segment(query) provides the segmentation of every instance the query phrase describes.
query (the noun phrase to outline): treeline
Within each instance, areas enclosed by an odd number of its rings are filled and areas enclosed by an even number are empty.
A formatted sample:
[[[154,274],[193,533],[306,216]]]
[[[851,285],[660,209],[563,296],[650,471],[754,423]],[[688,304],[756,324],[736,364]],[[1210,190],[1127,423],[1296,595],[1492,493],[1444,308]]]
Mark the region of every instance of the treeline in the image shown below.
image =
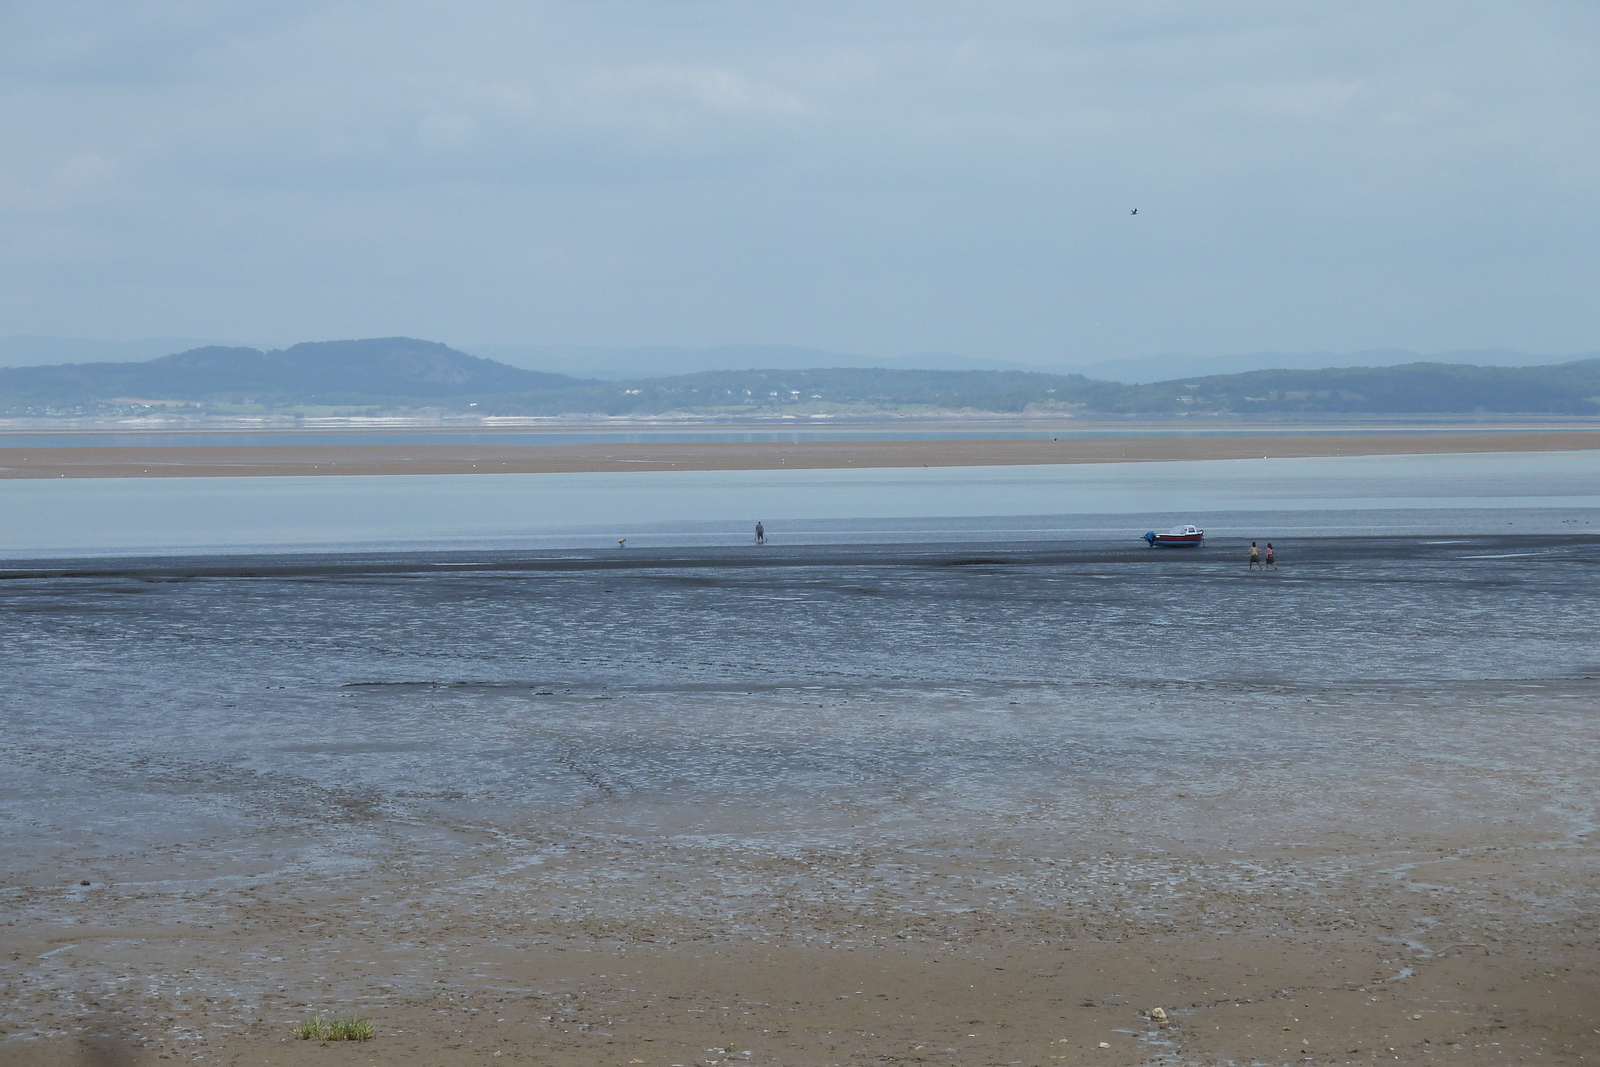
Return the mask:
[[[1516,368],[1430,363],[1418,363],[1382,368],[1342,368],[1315,370],[1266,370],[1130,386],[1096,396],[1094,406],[1109,412],[1175,413],[1184,410],[1222,413],[1317,414],[1600,414],[1600,359],[1565,364]]]

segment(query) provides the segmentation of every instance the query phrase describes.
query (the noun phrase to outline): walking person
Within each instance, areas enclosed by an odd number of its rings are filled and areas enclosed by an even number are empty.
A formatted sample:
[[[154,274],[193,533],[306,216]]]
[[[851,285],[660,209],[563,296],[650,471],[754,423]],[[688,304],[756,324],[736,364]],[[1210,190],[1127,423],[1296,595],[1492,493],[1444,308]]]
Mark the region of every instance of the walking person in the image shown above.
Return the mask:
[[[1263,570],[1277,570],[1275,559],[1275,551],[1271,542],[1267,542]]]
[[[1258,569],[1261,565],[1260,553],[1256,542],[1252,541],[1249,550],[1249,563],[1247,569],[1252,571]]]
[[[755,543],[758,545],[764,545],[765,541],[765,533],[763,523],[758,521],[755,527]]]

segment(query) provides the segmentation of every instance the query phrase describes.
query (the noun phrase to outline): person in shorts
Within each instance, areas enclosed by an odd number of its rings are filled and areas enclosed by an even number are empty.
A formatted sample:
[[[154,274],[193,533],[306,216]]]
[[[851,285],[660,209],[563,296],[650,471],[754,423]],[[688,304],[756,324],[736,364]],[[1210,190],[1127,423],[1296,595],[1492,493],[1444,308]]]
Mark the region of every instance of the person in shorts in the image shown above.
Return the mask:
[[[1265,559],[1263,569],[1277,569],[1275,561],[1275,551],[1271,542],[1268,542],[1265,551]]]
[[[1253,570],[1257,569],[1261,566],[1260,553],[1256,542],[1252,541],[1249,550],[1249,561],[1248,570]]]

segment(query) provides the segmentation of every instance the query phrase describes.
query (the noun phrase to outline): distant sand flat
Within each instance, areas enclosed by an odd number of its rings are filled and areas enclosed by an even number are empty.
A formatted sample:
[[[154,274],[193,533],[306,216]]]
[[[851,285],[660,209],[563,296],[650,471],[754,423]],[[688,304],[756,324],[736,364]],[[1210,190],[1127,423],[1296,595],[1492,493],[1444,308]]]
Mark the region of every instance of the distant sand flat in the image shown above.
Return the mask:
[[[537,445],[498,444],[165,446],[0,448],[0,478],[60,478],[546,473],[690,470],[758,470],[987,466],[1385,455],[1600,450],[1600,431],[1540,431],[1300,434],[1271,436],[1151,437],[1045,440],[993,440],[632,443]]]

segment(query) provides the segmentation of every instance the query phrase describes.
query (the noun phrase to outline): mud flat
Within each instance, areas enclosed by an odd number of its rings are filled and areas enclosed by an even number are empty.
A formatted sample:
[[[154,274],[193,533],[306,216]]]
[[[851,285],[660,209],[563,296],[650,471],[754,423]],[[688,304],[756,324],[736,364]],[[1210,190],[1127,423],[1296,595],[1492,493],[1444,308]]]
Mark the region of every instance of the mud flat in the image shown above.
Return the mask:
[[[318,1063],[631,1065],[852,1064],[1591,1063],[1600,1052],[1594,888],[1600,625],[1592,582],[1600,548],[1578,535],[1297,543],[1279,575],[1243,575],[1236,559],[1056,550],[1032,561],[859,559],[792,567],[432,572],[351,569],[231,578],[128,573],[16,577],[0,584],[0,633],[9,672],[0,743],[0,1064]],[[297,1019],[354,1011],[378,1025],[366,1046],[294,1041]]]
[[[535,473],[690,470],[761,470],[1036,465],[1044,464],[1508,452],[1600,450],[1600,431],[1488,431],[1484,432],[1342,433],[1324,435],[1068,438],[1057,440],[998,440],[615,443],[535,445],[464,444],[348,445],[328,443],[275,445],[0,447],[0,478],[70,478]]]
[[[1241,835],[1184,849],[1180,839],[1218,821],[1272,820],[1263,795],[1195,805],[1168,789],[1083,824],[1084,845],[1038,840],[1018,826],[1011,841],[950,839],[910,849],[877,839],[852,848],[740,849],[727,840],[665,846],[606,832],[555,835],[536,865],[506,839],[531,830],[481,809],[457,823],[448,859],[437,851],[441,827],[385,827],[340,813],[351,838],[386,837],[383,850],[346,843],[349,872],[328,863],[241,866],[173,849],[104,884],[107,856],[78,857],[68,875],[90,874],[91,887],[11,890],[6,934],[8,1007],[0,1063],[63,1065],[88,1062],[527,1064],[1148,1063],[1583,1063],[1599,1046],[1593,919],[1584,906],[1593,867],[1553,833],[1534,796],[1485,820],[1379,820],[1333,805],[1329,822],[1273,844]],[[377,1022],[378,1039],[363,1048],[294,1041],[289,1025],[315,1012],[357,1012]],[[305,848],[288,834],[270,843],[286,859]],[[432,847],[404,848],[410,834],[432,839]],[[1303,807],[1313,801],[1294,790],[1280,800]]]

